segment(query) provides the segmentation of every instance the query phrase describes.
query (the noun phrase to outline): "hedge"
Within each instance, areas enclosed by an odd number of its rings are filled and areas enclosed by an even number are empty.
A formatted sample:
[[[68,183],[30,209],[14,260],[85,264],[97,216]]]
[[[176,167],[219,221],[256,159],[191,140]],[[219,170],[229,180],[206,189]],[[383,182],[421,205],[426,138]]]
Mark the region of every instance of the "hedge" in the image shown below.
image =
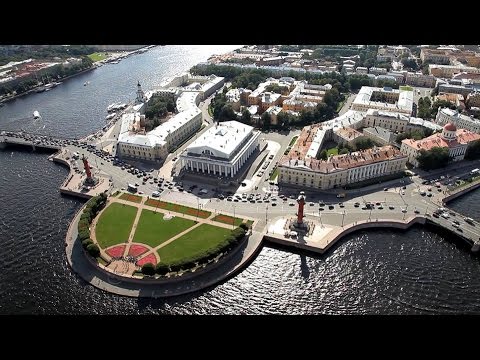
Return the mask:
[[[145,275],[149,275],[151,276],[155,274],[155,266],[151,263],[147,263],[142,266],[142,273]]]
[[[89,246],[87,245],[93,244],[95,243],[91,240],[93,239],[88,238],[82,241],[82,245],[85,249]]]
[[[99,256],[100,255],[100,251],[99,247],[95,244],[91,244],[87,246],[87,250],[90,255],[95,258]]]
[[[77,240],[82,241],[90,237],[89,230],[89,226],[95,217],[101,209],[106,205],[107,195],[103,193],[99,195],[91,198],[87,203],[80,218],[77,229],[78,229],[78,233]]]

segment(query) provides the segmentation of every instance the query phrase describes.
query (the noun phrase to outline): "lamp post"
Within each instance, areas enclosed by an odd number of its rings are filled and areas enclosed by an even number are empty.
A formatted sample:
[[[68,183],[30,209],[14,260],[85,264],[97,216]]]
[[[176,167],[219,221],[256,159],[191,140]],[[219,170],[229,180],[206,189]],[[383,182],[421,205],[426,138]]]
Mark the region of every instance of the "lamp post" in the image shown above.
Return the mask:
[[[198,222],[199,208],[200,206],[199,199],[197,196],[197,213],[196,218]]]
[[[265,212],[265,220],[267,224],[268,218],[267,216],[268,212],[267,214],[268,209],[268,205],[266,205]]]
[[[344,209],[342,219],[342,229],[344,225],[344,218],[346,213]]]

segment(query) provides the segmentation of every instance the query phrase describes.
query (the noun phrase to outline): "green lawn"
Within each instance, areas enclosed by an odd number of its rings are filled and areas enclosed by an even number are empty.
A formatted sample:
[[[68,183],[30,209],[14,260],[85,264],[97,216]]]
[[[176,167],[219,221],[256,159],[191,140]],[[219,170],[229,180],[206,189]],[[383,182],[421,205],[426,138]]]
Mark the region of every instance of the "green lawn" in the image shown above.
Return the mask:
[[[294,136],[290,142],[289,145],[289,147],[293,146],[293,145],[297,139],[298,137],[299,136]]]
[[[105,248],[117,244],[125,243],[127,240],[136,215],[137,209],[136,207],[115,203],[111,203],[103,212],[98,220],[95,230],[97,240],[101,248]]]
[[[338,148],[336,147],[332,147],[334,148],[327,149],[327,156],[334,155],[338,155]]]
[[[186,257],[190,257],[200,253],[209,248],[214,247],[225,239],[231,232],[231,230],[214,226],[209,224],[203,224],[196,228],[169,244],[159,249],[158,253],[162,262],[168,262],[180,260]]]
[[[413,88],[409,86],[401,86],[400,85],[399,90],[412,91],[413,91]]]
[[[156,213],[150,210],[142,210],[142,212],[134,236],[134,242],[143,243],[155,247],[161,244],[177,234],[193,226],[197,222],[182,218],[176,216],[169,220],[163,220],[163,213]]]
[[[106,57],[105,53],[101,52],[96,52],[89,55],[87,56],[94,62],[100,61],[105,59]]]
[[[249,220],[245,223],[250,227],[251,227],[254,221],[253,220]]]
[[[278,175],[278,168],[276,167],[273,172],[271,176],[270,175],[270,180],[273,180],[271,181],[275,180],[275,179]]]

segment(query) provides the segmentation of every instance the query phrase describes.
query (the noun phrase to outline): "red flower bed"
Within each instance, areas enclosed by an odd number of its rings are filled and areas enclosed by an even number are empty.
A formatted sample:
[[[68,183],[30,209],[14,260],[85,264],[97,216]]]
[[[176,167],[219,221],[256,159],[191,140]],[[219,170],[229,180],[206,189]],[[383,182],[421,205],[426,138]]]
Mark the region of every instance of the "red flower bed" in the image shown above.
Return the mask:
[[[154,254],[150,254],[135,263],[139,266],[142,266],[147,263],[151,263],[154,265],[156,265],[157,261],[155,256]]]
[[[127,245],[116,245],[118,246],[114,246],[104,251],[110,256],[113,257],[119,257],[123,256],[125,250],[125,246]]]
[[[142,245],[138,245],[134,244],[136,245],[131,245],[128,254],[129,255],[136,257],[148,251],[148,248]]]

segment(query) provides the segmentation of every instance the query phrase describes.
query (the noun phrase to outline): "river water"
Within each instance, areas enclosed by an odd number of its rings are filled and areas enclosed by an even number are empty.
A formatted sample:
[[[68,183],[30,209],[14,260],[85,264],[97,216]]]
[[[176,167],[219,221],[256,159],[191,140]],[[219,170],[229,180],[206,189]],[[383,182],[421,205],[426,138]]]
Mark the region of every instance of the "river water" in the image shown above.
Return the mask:
[[[347,237],[325,255],[317,256],[264,247],[250,265],[238,275],[219,285],[197,293],[163,300],[127,298],[106,293],[84,282],[67,265],[64,247],[64,239],[69,221],[82,204],[77,200],[60,196],[58,189],[67,174],[67,169],[48,161],[45,154],[9,150],[0,152],[0,314],[447,314],[480,313],[480,263],[478,258],[452,240],[418,227],[405,232],[387,231],[360,232]],[[112,102],[132,100],[135,95],[137,79],[147,89],[157,84],[165,77],[187,69],[212,54],[229,51],[237,46],[166,46],[155,48],[146,53],[130,57],[115,65],[108,65],[71,79],[49,92],[29,95],[9,103],[0,109],[0,129],[23,129],[52,135],[83,136],[100,128],[104,124],[105,108]],[[480,207],[480,192],[476,191],[452,203],[454,209],[478,218]],[[41,112],[43,120],[34,122],[30,116],[35,109]]]

